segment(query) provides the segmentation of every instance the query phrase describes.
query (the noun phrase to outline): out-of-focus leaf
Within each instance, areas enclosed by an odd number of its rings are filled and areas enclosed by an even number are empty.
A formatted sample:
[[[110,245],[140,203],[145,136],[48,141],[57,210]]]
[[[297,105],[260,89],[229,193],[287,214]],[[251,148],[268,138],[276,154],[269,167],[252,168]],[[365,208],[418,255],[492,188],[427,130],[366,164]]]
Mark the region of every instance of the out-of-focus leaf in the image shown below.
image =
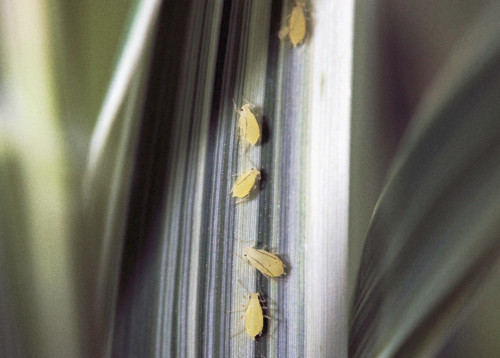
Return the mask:
[[[57,90],[51,81],[55,68],[52,56],[52,30],[47,4],[43,1],[34,3],[26,1],[7,2],[1,1],[0,6],[0,77],[2,81],[0,85],[0,268],[0,303],[1,307],[0,356],[38,356],[42,357],[79,356],[83,353],[79,334],[80,322],[76,294],[76,286],[72,269],[70,249],[71,216],[69,199],[67,161],[63,131],[58,115]]]
[[[115,297],[102,297],[102,291],[96,289],[96,275],[99,259],[96,253],[102,238],[98,220],[92,220],[92,212],[82,204],[82,181],[91,133],[110,76],[110,69],[117,55],[122,26],[126,21],[131,1],[36,1],[0,1],[0,188],[0,349],[0,357],[73,357],[102,355],[102,342],[106,341],[106,315],[95,314],[111,311],[102,309],[103,301],[111,305]],[[107,193],[106,171],[102,169],[99,183],[93,186],[97,194]],[[137,86],[120,85],[126,91],[137,92]],[[142,57],[147,52],[138,51]]]
[[[377,204],[366,239],[355,297],[350,334],[350,356],[433,356],[445,353],[455,356],[459,353],[453,345],[447,344],[449,338],[471,314],[479,311],[480,304],[496,291],[500,262],[500,207],[499,202],[500,172],[498,162],[500,151],[500,101],[500,48],[499,44],[500,28],[496,19],[500,12],[498,3],[484,8],[478,19],[457,43],[439,75],[427,90],[414,115],[396,157],[381,197]],[[468,337],[473,341],[473,333]]]
[[[141,122],[141,112],[144,105],[144,94],[150,60],[151,45],[157,25],[157,16],[162,1],[151,0],[139,2],[118,64],[92,138],[83,186],[85,201],[86,234],[97,239],[99,246],[95,251],[99,254],[90,258],[92,266],[87,268],[91,295],[86,299],[89,306],[88,321],[91,329],[90,340],[94,343],[89,351],[91,355],[108,356],[112,354],[112,338],[124,242],[123,238],[126,234],[127,224],[127,212],[131,201],[130,194],[138,134]]]

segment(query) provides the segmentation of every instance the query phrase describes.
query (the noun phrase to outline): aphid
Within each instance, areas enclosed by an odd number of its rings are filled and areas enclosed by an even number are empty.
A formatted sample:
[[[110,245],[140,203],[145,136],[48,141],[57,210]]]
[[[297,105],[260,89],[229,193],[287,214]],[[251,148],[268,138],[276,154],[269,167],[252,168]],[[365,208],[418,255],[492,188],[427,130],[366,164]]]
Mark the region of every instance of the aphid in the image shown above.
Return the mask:
[[[251,191],[255,187],[256,181],[260,179],[261,175],[259,170],[254,168],[249,171],[245,173],[238,177],[233,187],[232,192],[233,197],[242,199],[248,197]]]
[[[242,137],[253,146],[257,143],[259,139],[261,134],[259,124],[251,108],[251,104],[244,104],[238,112],[240,116],[238,122],[238,126],[240,130],[241,137]]]
[[[264,316],[259,297],[259,293],[250,293],[249,300],[247,307],[245,311],[245,328],[249,336],[254,340],[256,336],[262,334],[264,320]]]
[[[290,16],[289,21],[288,27],[284,27],[279,33],[279,38],[284,39],[288,35],[289,38],[294,47],[302,43],[306,35],[306,20],[304,12],[305,11],[306,1],[300,0],[302,1],[297,0],[293,8]]]
[[[250,247],[246,247],[243,251],[243,257],[247,259],[251,265],[260,271],[264,275],[268,277],[277,277],[282,276],[285,272],[283,263],[280,258],[273,254],[261,249],[257,249]]]
[[[242,283],[238,280],[240,284],[249,294],[248,298],[248,302],[246,306],[242,305],[244,307],[245,324],[245,328],[249,336],[254,340],[256,336],[262,335],[264,324],[264,318],[270,319],[272,318],[264,314],[264,310],[268,308],[260,304],[266,302],[264,298],[258,293],[251,293],[244,287]],[[226,313],[239,312],[237,311],[229,311]]]

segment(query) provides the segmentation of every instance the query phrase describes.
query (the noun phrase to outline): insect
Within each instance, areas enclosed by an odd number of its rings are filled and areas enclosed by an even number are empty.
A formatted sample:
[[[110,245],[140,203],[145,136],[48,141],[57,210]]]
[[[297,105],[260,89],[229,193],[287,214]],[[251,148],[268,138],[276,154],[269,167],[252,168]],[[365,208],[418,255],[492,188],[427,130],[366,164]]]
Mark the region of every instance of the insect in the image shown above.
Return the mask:
[[[248,302],[246,306],[242,305],[244,307],[245,325],[245,329],[250,337],[254,340],[256,336],[261,336],[264,326],[264,318],[271,319],[271,317],[264,315],[264,311],[268,308],[260,304],[266,302],[264,298],[258,293],[250,293],[238,279],[239,284],[248,292]],[[226,313],[239,312],[237,311],[229,311]]]
[[[251,191],[255,185],[257,180],[260,180],[261,174],[259,170],[252,168],[251,170],[245,173],[238,177],[232,189],[232,195],[233,197],[242,199],[248,197]]]
[[[257,249],[250,247],[246,247],[243,251],[243,257],[247,259],[251,265],[260,271],[264,275],[267,277],[277,277],[282,276],[285,272],[283,263],[280,258],[273,254],[261,249]]]
[[[253,146],[257,143],[261,135],[260,127],[255,115],[252,111],[252,108],[250,104],[244,104],[240,110],[236,110],[239,114],[238,126],[240,130],[241,137],[242,137],[249,143]]]
[[[264,316],[263,311],[261,305],[261,301],[259,297],[259,293],[250,293],[249,300],[248,304],[245,311],[245,328],[249,336],[254,340],[257,335],[261,336],[264,322]]]
[[[297,0],[294,6],[290,15],[288,26],[283,28],[278,35],[280,39],[284,39],[288,35],[289,38],[294,47],[302,43],[306,35],[306,20],[304,12],[305,12],[306,1],[302,0]]]

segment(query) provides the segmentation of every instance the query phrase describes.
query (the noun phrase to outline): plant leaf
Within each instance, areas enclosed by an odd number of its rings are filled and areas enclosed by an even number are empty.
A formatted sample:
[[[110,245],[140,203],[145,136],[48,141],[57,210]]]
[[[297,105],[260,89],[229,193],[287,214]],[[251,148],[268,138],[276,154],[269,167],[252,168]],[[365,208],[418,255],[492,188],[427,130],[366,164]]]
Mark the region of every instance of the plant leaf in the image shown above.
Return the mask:
[[[120,197],[119,212],[103,217],[104,223],[116,229],[110,232],[109,239],[116,243],[102,261],[112,272],[118,261],[110,253],[121,252],[119,240],[124,240],[114,326],[110,354],[118,356],[234,356],[238,355],[295,356],[318,354],[346,354],[347,317],[345,307],[348,188],[350,63],[352,31],[352,4],[337,5],[321,0],[310,8],[313,17],[310,38],[306,44],[295,49],[287,42],[280,42],[277,35],[292,8],[289,2],[259,0],[223,2],[165,2],[159,14],[158,28],[142,106],[136,118],[124,127],[140,122],[140,128],[130,128],[127,133],[138,132],[136,152],[123,152],[127,159],[115,166],[134,165],[131,172],[120,170],[122,184],[131,176],[131,188]],[[235,256],[251,244],[265,245],[282,256],[289,269],[286,279],[274,281],[263,278]],[[239,313],[226,313],[245,305],[246,290],[262,292],[267,299],[272,318],[262,338],[252,341],[243,331],[244,326]],[[263,121],[261,145],[247,149],[238,138],[234,102],[241,106],[245,99],[254,104]],[[263,179],[258,192],[247,201],[236,205],[230,193],[236,175],[253,167],[261,168]],[[120,136],[128,149],[135,146],[132,136]],[[318,159],[330,157],[331,167]],[[122,210],[126,201],[128,206],[126,215]],[[328,208],[336,201],[335,210]]]
[[[500,90],[499,82],[489,80],[500,76],[499,47],[497,40],[500,28],[492,19],[500,12],[498,5],[487,6],[462,40],[458,42],[451,56],[417,108],[395,159],[386,184],[376,207],[365,242],[354,303],[350,333],[350,356],[436,356],[444,349],[453,353],[453,347],[447,346],[447,341],[463,320],[484,301],[497,285],[496,277],[500,264],[500,248],[498,237],[500,210],[497,198],[500,178],[497,162],[500,151],[500,106],[497,100]]]

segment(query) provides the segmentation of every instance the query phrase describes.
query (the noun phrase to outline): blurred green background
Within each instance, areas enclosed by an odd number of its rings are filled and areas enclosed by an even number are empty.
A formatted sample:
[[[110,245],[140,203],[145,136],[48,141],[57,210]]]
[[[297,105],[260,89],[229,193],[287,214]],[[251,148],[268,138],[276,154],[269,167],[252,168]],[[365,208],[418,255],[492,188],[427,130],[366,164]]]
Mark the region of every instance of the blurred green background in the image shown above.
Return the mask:
[[[0,188],[0,322],[0,355],[4,357],[30,356],[65,357],[91,356],[95,351],[93,331],[90,327],[95,301],[89,297],[96,285],[95,270],[101,238],[92,234],[92,227],[88,227],[82,185],[82,180],[86,169],[90,140],[125,38],[126,31],[134,14],[135,3],[131,1],[7,1],[0,1]]]

